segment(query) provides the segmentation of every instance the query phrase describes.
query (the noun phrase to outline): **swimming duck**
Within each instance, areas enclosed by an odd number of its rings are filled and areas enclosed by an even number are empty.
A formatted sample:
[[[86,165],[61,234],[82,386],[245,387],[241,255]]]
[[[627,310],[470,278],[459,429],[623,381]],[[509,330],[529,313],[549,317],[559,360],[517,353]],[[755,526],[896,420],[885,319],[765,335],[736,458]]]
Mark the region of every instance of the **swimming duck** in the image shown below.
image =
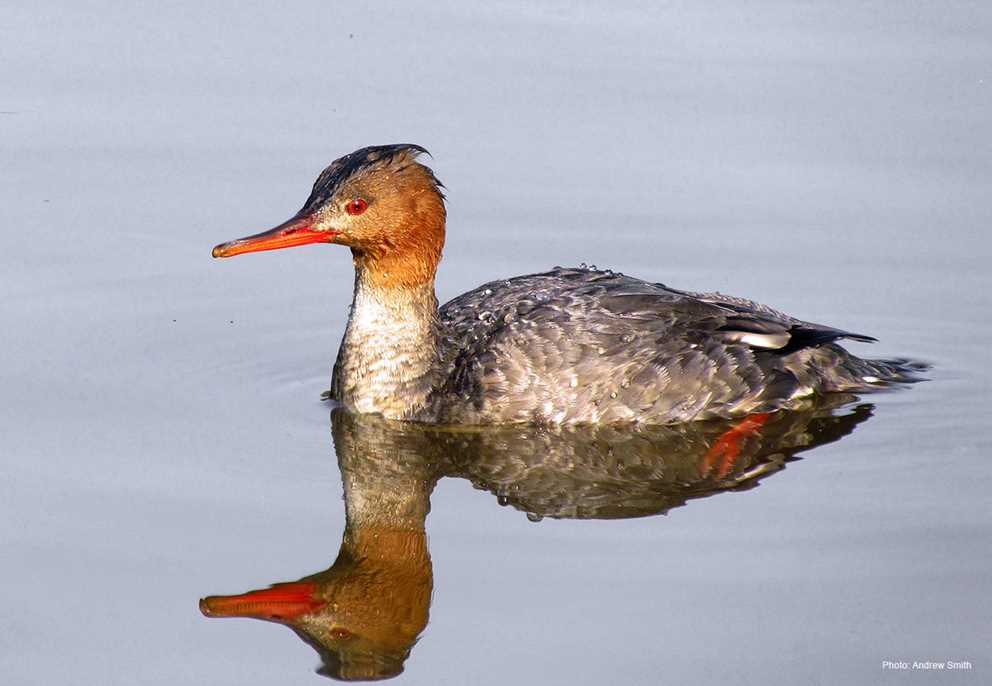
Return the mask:
[[[663,424],[714,418],[732,418],[797,406],[808,396],[833,392],[860,392],[914,380],[922,365],[905,360],[866,360],[853,355],[835,342],[842,339],[871,342],[870,336],[803,321],[747,299],[715,293],[690,292],[595,268],[564,268],[487,283],[439,307],[433,285],[444,242],[446,213],[443,187],[430,168],[417,160],[427,150],[411,143],[365,147],[336,160],[319,175],[302,210],[271,230],[215,246],[214,258],[315,243],[340,244],[351,248],[355,272],[353,305],[333,371],[329,397],[351,412],[380,414],[386,418],[440,424],[535,423],[539,424],[630,423]]]

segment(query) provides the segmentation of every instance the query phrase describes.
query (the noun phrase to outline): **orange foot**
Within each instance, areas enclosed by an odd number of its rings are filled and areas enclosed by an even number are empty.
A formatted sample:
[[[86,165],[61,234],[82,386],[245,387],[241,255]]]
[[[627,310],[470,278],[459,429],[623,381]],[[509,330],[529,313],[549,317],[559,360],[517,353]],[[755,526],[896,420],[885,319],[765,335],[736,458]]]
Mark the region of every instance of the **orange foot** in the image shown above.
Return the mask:
[[[716,467],[716,477],[723,478],[729,473],[735,465],[735,461],[739,457],[744,439],[757,432],[766,422],[771,415],[767,413],[756,413],[746,417],[737,424],[720,435],[701,460],[702,475],[707,475]]]

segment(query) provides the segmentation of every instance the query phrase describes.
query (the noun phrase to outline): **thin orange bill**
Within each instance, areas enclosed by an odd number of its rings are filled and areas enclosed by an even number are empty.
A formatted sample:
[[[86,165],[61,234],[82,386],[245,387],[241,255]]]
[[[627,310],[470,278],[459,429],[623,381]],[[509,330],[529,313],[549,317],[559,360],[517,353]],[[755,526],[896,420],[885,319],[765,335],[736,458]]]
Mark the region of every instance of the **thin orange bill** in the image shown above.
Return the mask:
[[[316,584],[303,581],[277,584],[272,587],[248,592],[240,595],[222,596],[209,596],[200,600],[199,606],[202,613],[208,617],[248,617],[272,621],[289,622],[302,615],[310,613],[322,607],[326,602],[315,597]]]
[[[313,228],[314,216],[307,214],[298,215],[268,231],[223,243],[214,247],[212,253],[213,257],[229,257],[244,253],[279,249],[312,243],[331,242],[338,232],[331,230]]]

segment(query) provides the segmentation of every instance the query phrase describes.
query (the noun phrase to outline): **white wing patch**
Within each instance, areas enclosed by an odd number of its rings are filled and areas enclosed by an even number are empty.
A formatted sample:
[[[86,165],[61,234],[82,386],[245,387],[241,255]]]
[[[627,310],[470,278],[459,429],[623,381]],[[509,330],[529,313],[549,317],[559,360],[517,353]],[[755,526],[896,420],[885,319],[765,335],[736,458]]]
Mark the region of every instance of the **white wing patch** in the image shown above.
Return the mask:
[[[791,337],[789,333],[784,332],[780,333],[769,334],[752,332],[726,332],[724,336],[735,342],[740,342],[755,348],[772,349],[779,349],[786,346]]]

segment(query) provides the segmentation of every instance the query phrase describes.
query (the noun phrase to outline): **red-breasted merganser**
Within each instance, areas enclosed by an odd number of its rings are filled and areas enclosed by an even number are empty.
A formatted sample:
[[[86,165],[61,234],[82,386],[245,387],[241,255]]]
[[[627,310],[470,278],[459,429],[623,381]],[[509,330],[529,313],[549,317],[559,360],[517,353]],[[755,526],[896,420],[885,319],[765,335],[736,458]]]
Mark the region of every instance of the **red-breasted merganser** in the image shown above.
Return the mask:
[[[433,285],[444,242],[446,214],[442,183],[417,158],[427,150],[413,143],[365,147],[335,161],[320,174],[307,201],[295,216],[271,230],[215,246],[214,258],[313,243],[334,243],[351,247],[355,269],[353,306],[332,375],[330,397],[352,412],[382,414],[385,418],[447,424],[542,423],[670,423],[713,418],[729,418],[801,405],[809,395],[838,391],[859,392],[913,380],[924,366],[907,360],[864,360],[834,343],[841,338],[874,342],[871,337],[800,320],[749,300],[715,293],[687,292],[608,271],[585,268],[564,268],[487,283],[439,308]]]

